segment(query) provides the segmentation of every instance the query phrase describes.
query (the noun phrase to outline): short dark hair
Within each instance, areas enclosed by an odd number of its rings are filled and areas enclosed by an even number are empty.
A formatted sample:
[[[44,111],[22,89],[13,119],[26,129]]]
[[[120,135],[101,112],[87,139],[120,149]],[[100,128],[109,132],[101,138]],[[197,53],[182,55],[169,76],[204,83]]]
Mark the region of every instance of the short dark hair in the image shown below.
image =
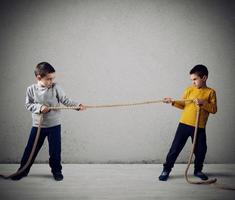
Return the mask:
[[[39,76],[43,77],[50,73],[54,73],[55,72],[55,68],[54,70],[53,66],[46,62],[42,62],[38,64],[37,65],[34,71],[35,75],[36,76],[41,75]]]
[[[201,78],[203,78],[203,76],[208,76],[208,71],[207,67],[201,64],[194,66],[190,71],[190,76],[192,74],[196,74],[197,75]]]

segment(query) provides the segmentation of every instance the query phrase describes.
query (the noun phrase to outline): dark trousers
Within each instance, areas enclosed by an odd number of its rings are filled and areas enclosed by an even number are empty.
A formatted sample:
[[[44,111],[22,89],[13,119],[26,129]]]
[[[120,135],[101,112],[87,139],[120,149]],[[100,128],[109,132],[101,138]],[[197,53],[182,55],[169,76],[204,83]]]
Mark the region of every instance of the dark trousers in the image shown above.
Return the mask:
[[[185,124],[179,123],[175,136],[170,149],[168,153],[166,158],[166,162],[163,164],[164,168],[164,170],[169,171],[173,168],[175,162],[179,154],[185,145],[186,142],[189,136],[190,136],[193,142],[194,131],[195,127],[191,126]],[[205,157],[207,149],[205,128],[198,128],[195,150],[194,151],[195,158],[194,163],[194,170],[197,172],[202,170]]]
[[[43,144],[46,137],[47,137],[49,146],[49,156],[50,156],[49,160],[49,164],[51,168],[51,173],[56,173],[61,172],[62,168],[61,163],[61,125],[60,125],[48,128],[41,128],[40,136],[38,140],[38,144],[37,144],[33,158],[30,164],[27,168],[24,173],[28,174],[32,165],[33,164],[36,157]],[[20,169],[25,165],[28,160],[29,157],[35,140],[38,127],[32,127],[28,141],[28,142],[23,155],[21,161]]]

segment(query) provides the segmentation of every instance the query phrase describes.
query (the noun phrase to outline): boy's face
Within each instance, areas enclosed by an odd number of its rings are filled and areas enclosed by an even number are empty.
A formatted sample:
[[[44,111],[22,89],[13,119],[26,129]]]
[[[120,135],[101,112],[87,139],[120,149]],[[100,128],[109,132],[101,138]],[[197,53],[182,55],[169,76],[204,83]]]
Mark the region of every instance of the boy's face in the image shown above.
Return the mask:
[[[52,86],[54,82],[55,77],[55,73],[50,73],[46,75],[47,76],[42,77],[39,75],[36,77],[38,81],[39,84],[43,86],[48,88],[52,87]]]
[[[202,78],[196,74],[190,74],[190,78],[192,82],[192,83],[195,87],[200,88],[206,85],[207,76],[203,76]]]

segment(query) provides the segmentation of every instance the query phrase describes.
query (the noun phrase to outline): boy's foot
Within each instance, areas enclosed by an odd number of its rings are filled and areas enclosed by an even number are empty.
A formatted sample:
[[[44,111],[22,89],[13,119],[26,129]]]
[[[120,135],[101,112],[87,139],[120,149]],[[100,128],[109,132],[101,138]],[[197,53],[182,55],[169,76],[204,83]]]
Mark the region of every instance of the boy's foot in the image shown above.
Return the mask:
[[[11,180],[17,181],[27,176],[29,174],[25,173],[21,173],[21,174],[16,175],[12,177],[11,176]]]
[[[53,176],[56,181],[62,181],[63,179],[63,174],[60,172],[56,172],[58,173],[53,173]]]
[[[194,172],[194,176],[195,176],[203,180],[208,180],[208,178],[203,172],[199,171],[200,172]]]
[[[168,178],[170,173],[169,171],[164,171],[164,169],[159,177],[159,180],[162,181],[167,181]]]

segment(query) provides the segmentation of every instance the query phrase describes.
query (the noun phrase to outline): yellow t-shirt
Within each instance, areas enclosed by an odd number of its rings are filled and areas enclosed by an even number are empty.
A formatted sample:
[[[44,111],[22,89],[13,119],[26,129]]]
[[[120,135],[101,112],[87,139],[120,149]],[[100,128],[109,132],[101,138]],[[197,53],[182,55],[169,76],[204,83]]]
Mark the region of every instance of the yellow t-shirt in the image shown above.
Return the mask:
[[[194,86],[192,86],[187,88],[184,92],[182,99],[196,99],[194,98],[205,100],[205,103],[201,108],[200,116],[199,121],[199,127],[201,128],[205,128],[208,119],[209,113],[211,113],[215,114],[217,111],[217,107],[216,92],[212,89],[208,87],[201,88],[199,89]],[[175,101],[172,105],[181,109],[183,109],[180,119],[180,122],[191,126],[195,126],[197,109],[195,103],[193,102],[179,102]]]

